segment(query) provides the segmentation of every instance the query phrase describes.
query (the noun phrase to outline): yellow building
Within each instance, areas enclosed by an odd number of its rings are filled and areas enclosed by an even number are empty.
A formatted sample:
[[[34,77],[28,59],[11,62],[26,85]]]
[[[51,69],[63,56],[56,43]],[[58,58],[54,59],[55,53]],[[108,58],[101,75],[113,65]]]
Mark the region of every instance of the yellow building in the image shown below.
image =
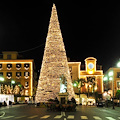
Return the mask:
[[[81,86],[81,83],[78,87],[74,87],[74,90],[76,94],[79,94],[79,91],[82,95],[83,93],[88,94],[88,92],[91,93],[97,92],[98,94],[102,94],[103,92],[103,71],[101,66],[100,65],[98,69],[98,65],[95,63],[97,63],[96,60],[97,62],[96,58],[93,57],[89,57],[85,59],[84,71],[83,68],[81,71],[80,68],[84,67],[81,64],[81,62],[68,62],[69,67],[71,75],[71,76],[73,83],[78,79],[83,79],[84,81],[83,86]],[[77,95],[76,97],[78,97]]]
[[[96,58],[90,57],[86,59],[85,60],[85,70],[81,70],[80,73],[80,78],[82,78],[86,80],[86,81],[91,78],[92,80],[93,78],[95,83],[94,90],[95,91],[96,91],[100,94],[104,93],[103,92],[103,69],[102,71],[100,66],[98,71],[97,69],[96,60],[97,62]],[[82,87],[82,92],[87,92],[88,87],[91,87],[90,83],[86,83],[84,87],[83,89]],[[90,88],[90,92],[93,92],[93,90],[94,89]]]
[[[2,90],[1,88],[1,93],[6,94],[16,94],[16,95],[18,94],[22,96],[33,96],[33,60],[31,59],[17,59],[17,57],[18,53],[16,52],[3,52],[3,59],[0,59],[0,77],[3,78],[4,78],[4,80],[1,84]],[[3,87],[2,85],[3,83]],[[8,90],[5,90],[6,89]]]
[[[81,62],[68,62],[70,72],[72,80],[77,80],[75,79],[80,78],[80,70]]]

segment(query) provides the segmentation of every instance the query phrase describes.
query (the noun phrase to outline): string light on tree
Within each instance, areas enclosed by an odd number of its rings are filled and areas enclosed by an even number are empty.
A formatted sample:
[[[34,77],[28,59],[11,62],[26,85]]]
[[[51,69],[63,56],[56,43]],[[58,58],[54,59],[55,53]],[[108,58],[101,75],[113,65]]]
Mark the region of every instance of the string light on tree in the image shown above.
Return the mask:
[[[69,97],[68,95],[69,100],[73,97],[75,96],[74,92],[70,75],[67,59],[66,53],[65,49],[61,32],[58,19],[57,13],[56,9],[55,4],[53,4],[51,16],[49,26],[48,33],[46,41],[45,49],[42,63],[40,75],[38,83],[38,86],[36,94],[36,103],[41,102],[46,102],[50,99],[56,99],[54,98],[58,97],[58,93],[60,92],[60,76],[64,74],[65,77],[67,81],[67,91],[69,95]]]

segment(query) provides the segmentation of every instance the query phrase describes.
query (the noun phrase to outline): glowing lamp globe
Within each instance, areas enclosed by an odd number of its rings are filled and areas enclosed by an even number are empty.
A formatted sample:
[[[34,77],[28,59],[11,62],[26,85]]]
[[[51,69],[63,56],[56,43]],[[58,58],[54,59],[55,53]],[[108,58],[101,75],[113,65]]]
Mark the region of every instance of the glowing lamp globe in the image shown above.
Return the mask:
[[[117,64],[117,67],[120,67],[120,60]]]

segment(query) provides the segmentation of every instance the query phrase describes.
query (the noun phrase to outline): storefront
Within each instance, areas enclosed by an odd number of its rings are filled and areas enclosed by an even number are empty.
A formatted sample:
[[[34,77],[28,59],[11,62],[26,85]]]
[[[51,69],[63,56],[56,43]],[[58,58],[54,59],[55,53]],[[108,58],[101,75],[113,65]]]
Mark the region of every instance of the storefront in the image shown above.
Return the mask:
[[[3,102],[1,103],[6,102],[7,105],[9,105],[9,101],[14,102],[14,95],[12,95],[0,94],[0,102]]]

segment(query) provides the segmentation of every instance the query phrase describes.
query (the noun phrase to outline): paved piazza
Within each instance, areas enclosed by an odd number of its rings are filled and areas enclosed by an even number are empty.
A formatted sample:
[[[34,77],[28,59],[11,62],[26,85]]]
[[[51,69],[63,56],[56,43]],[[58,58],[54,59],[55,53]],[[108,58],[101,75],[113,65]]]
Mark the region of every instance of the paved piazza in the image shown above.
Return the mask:
[[[112,109],[112,107],[106,108],[102,108],[94,106],[77,106],[76,111],[77,112],[73,112],[57,111],[47,111],[47,109],[45,108],[37,108],[33,105],[15,105],[11,107],[0,108],[0,120],[32,120],[30,119],[37,120],[120,120],[120,108],[116,107],[115,106],[115,110]]]

